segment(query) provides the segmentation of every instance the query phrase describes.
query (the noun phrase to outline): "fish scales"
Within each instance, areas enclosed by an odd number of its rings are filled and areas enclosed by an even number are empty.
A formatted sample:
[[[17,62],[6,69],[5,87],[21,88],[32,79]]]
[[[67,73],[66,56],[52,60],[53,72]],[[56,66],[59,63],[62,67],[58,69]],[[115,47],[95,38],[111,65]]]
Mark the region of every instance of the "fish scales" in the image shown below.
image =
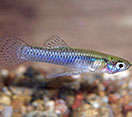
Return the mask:
[[[94,61],[98,61],[100,59],[96,57],[91,54],[88,54],[88,52],[84,50],[79,49],[67,48],[57,48],[51,49],[43,48],[28,46],[24,46],[22,50],[21,51],[21,55],[22,59],[26,60],[27,61],[34,61],[50,63],[55,64],[67,66],[70,66],[83,68],[87,68],[87,66],[91,66],[96,67],[99,65]],[[98,65],[94,65],[95,62]]]

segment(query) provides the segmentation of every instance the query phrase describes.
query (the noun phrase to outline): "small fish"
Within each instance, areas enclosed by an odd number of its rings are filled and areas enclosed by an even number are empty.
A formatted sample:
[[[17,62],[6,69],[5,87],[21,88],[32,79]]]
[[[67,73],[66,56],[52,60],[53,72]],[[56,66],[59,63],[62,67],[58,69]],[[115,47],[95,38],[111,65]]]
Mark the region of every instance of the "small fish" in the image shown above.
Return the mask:
[[[119,57],[114,56],[95,51],[85,49],[73,48],[67,45],[66,42],[56,35],[52,35],[49,39],[45,41],[43,47],[35,47],[27,44],[23,41],[20,39],[8,37],[0,38],[0,65],[1,67],[8,66],[12,66],[28,61],[38,62],[42,62],[66,66],[69,68],[69,71],[62,73],[50,75],[49,74],[48,78],[63,76],[78,75],[84,72],[98,72],[107,73],[111,74],[124,71],[128,69],[131,65],[129,61],[126,60]]]

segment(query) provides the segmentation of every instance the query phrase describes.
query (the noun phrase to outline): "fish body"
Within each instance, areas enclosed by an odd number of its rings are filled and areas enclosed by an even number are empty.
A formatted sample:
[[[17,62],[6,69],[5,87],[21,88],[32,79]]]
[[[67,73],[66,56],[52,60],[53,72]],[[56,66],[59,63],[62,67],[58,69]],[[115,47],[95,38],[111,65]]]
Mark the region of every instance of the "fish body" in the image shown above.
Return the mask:
[[[77,48],[73,48],[67,45],[64,40],[63,40],[59,37],[55,35],[53,36],[52,36],[46,41],[45,42],[43,47],[35,47],[27,44],[21,40],[20,39],[6,38],[0,40],[0,55],[2,58],[1,64],[4,65],[13,65],[21,63],[27,61],[42,62],[60,65],[69,67],[74,69],[74,71],[70,72],[67,73],[67,75],[72,75],[74,73],[91,72],[106,72],[111,74],[113,73],[120,72],[126,70],[131,66],[130,62],[126,60],[119,57],[114,56],[95,51],[84,49]],[[64,72],[63,75],[66,75]]]
[[[28,46],[23,47],[23,48],[21,52],[21,58],[26,61],[32,61],[43,62],[55,64],[60,65],[71,67],[77,68],[80,69],[90,69],[88,70],[96,69],[101,66],[101,64],[105,63],[103,56],[95,54],[94,55],[92,51],[84,50],[86,49],[72,48],[68,47],[54,48],[43,48]]]

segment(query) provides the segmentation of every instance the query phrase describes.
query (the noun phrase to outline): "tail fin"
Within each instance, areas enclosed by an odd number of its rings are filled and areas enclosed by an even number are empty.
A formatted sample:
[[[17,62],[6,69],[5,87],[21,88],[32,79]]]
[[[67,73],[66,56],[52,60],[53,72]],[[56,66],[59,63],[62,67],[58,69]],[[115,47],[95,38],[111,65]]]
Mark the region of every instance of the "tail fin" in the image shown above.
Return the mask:
[[[16,65],[24,62],[24,60],[23,60],[19,57],[21,48],[25,45],[27,44],[23,41],[19,39],[15,38],[7,37],[2,37],[4,38],[0,38],[0,68],[6,68],[4,67],[8,68],[13,67]]]

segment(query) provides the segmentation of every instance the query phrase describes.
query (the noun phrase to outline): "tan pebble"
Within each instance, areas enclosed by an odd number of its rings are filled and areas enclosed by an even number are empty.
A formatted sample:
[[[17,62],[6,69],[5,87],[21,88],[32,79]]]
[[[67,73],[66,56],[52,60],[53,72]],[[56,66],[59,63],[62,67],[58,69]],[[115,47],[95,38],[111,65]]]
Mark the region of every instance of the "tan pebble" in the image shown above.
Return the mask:
[[[78,110],[73,113],[73,117],[94,117],[99,116],[99,112],[95,109],[90,106],[92,105],[86,104],[83,105],[77,109]]]
[[[30,105],[26,106],[26,111],[29,112],[33,111],[34,109],[34,107]]]
[[[120,104],[124,105],[129,103],[130,102],[132,97],[131,97],[127,95],[128,96],[124,96],[119,99],[119,104]]]
[[[125,90],[121,90],[121,95],[124,96],[128,95],[128,92]]]
[[[119,101],[120,104],[123,104],[124,103],[124,99],[122,98],[120,98]]]
[[[21,96],[26,95],[31,95],[32,94],[32,90],[31,90],[27,88],[20,88],[13,86],[11,86],[10,89],[12,93],[18,95],[23,95]]]
[[[0,105],[0,111],[2,111],[4,109],[4,105]]]
[[[26,67],[21,65],[22,66],[20,66],[15,70],[16,74],[22,74],[26,71]]]
[[[17,112],[14,112],[12,116],[13,117],[22,117],[22,114]]]
[[[19,95],[21,96],[15,95],[11,98],[13,98],[12,101],[12,105],[15,112],[20,112],[25,113],[26,112],[24,104],[25,106],[28,102],[29,104],[29,102],[31,98],[30,96],[25,96]]]
[[[104,85],[100,84],[99,83],[98,88],[101,93],[104,89],[105,88]]]
[[[132,117],[132,112],[128,112],[126,116],[127,117]]]
[[[23,104],[20,100],[16,99],[14,100],[12,100],[12,105],[15,113],[16,112],[21,112],[21,108],[23,105]]]
[[[11,100],[10,97],[6,96],[0,96],[0,102],[1,104],[10,105],[11,104]]]
[[[82,108],[87,109],[91,108],[91,105],[87,104],[83,104],[82,107]]]
[[[14,72],[10,72],[9,75],[10,80],[11,79],[15,79],[16,76]]]
[[[115,117],[123,117],[125,116],[121,113],[117,113],[116,115],[115,113]]]
[[[95,99],[97,96],[94,94],[88,94],[86,98],[88,101],[91,100]]]
[[[19,68],[15,70],[16,77],[19,79],[22,79],[26,77],[22,74],[26,71],[26,69],[23,65],[23,67],[19,67]]]
[[[122,107],[121,106],[116,104],[112,104],[111,106],[113,111],[114,111],[114,114],[117,115],[120,113],[121,113],[122,109]]]
[[[103,106],[100,108],[99,107],[100,115],[102,117],[108,117],[109,115],[109,111],[107,107]]]
[[[104,91],[100,91],[99,94],[101,97],[105,96],[105,92]]]
[[[39,99],[34,101],[37,102],[39,104],[44,104],[44,101]]]
[[[67,96],[66,101],[68,105],[69,106],[70,106],[74,103],[75,97],[71,96]]]
[[[131,97],[127,95],[122,97],[123,101],[123,104],[127,104],[131,101]]]
[[[27,110],[26,111],[26,106],[23,105],[21,108],[21,112],[22,114],[26,114]]]
[[[128,85],[129,84],[125,83],[123,84],[122,84],[121,88],[124,89],[128,87]]]
[[[31,96],[25,95],[14,95],[13,98],[13,100],[17,100],[23,103],[23,104],[27,104],[31,99]]]
[[[44,101],[42,100],[38,100],[40,99],[36,100],[32,103],[35,107],[37,110],[44,110]]]

